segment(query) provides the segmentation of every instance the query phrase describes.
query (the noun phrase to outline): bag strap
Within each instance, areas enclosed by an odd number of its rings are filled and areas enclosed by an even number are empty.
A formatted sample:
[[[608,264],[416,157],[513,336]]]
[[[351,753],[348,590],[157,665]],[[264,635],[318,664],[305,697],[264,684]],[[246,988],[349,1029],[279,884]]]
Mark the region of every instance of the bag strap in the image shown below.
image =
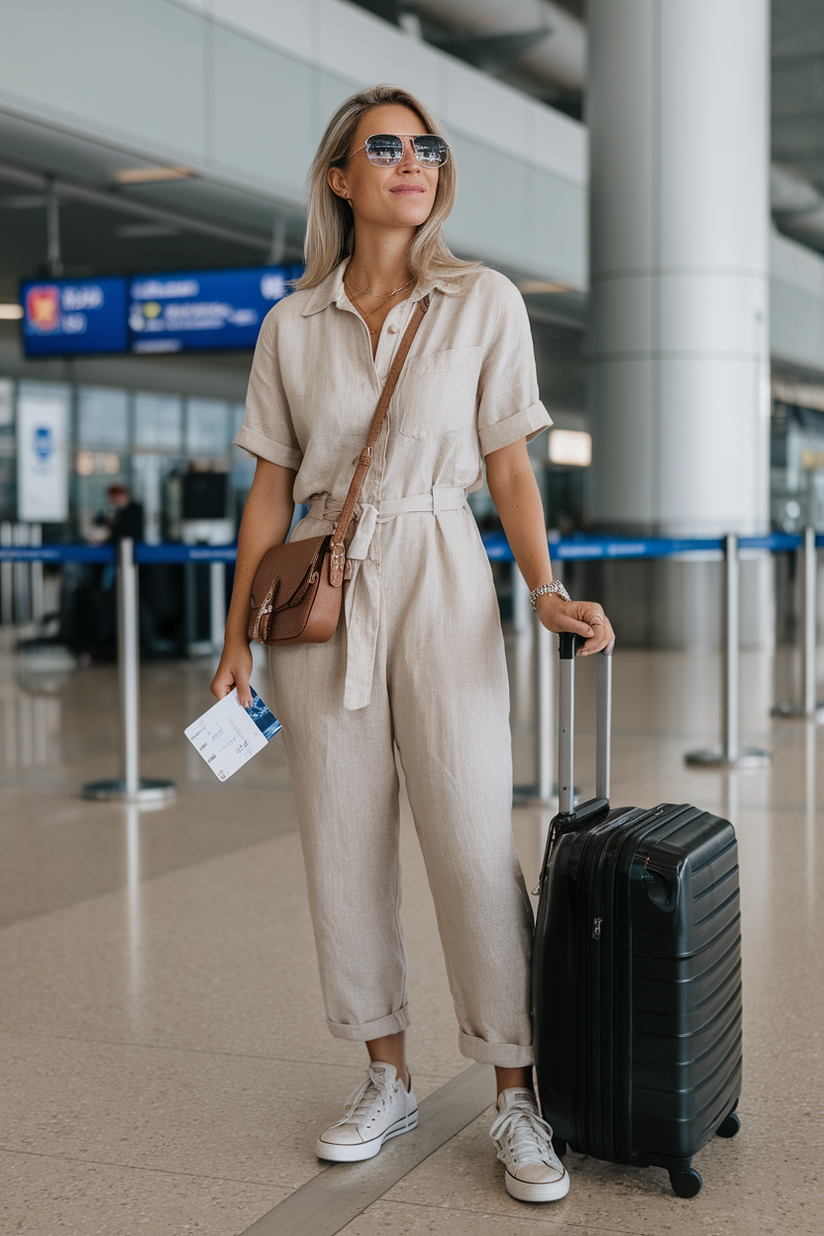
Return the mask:
[[[426,296],[418,301],[392,363],[372,420],[366,444],[361,454],[339,518],[332,533],[329,582],[334,587],[341,587],[344,578],[345,556],[344,542],[360,495],[364,480],[372,462],[373,449],[376,442],[392,396],[415,335],[430,305],[430,297]]]

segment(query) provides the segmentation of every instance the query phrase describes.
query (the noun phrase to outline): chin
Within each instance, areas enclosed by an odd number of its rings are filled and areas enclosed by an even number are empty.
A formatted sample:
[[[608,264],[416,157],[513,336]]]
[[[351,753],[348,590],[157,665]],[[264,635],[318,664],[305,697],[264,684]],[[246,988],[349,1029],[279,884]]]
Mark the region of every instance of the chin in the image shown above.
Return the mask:
[[[431,213],[433,204],[427,200],[411,199],[402,199],[398,201],[393,201],[391,214],[394,221],[405,226],[418,226],[425,222]]]

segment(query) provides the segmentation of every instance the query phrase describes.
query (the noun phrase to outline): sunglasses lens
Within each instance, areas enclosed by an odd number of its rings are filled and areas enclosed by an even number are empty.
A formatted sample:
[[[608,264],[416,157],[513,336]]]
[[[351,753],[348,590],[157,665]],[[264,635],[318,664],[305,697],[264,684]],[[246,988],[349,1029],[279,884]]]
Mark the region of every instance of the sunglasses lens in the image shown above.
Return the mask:
[[[394,166],[399,163],[403,155],[403,142],[398,136],[381,134],[369,137],[365,144],[366,153],[370,161],[376,166]]]
[[[416,155],[422,166],[427,167],[434,167],[443,165],[447,158],[447,147],[443,139],[434,135],[424,135],[413,138],[413,143]]]

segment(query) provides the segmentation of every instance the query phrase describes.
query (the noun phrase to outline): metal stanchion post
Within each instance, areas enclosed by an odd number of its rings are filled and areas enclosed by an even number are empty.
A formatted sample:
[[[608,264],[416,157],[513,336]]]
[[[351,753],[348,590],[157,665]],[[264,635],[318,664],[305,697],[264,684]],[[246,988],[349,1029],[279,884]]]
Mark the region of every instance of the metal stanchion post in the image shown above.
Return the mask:
[[[14,576],[14,621],[19,624],[27,623],[30,616],[30,575],[29,564],[24,561],[18,561],[13,564]],[[14,525],[13,532],[13,545],[23,548],[29,546],[29,532],[28,525],[19,522]]]
[[[555,681],[557,657],[557,637],[544,627],[537,613],[532,613],[531,642],[532,721],[534,736],[534,779],[531,787],[517,790],[515,800],[518,805],[545,807],[552,805],[558,792],[556,776],[557,718],[556,685]],[[529,592],[525,589],[525,600],[529,604]]]
[[[684,758],[688,766],[708,768],[754,768],[768,765],[772,758],[771,753],[757,748],[741,747],[739,739],[739,689],[740,685],[739,666],[740,659],[739,614],[740,571],[737,535],[729,535],[724,538],[724,603],[722,706],[722,746],[690,752]]]
[[[213,654],[219,655],[223,646],[226,618],[226,564],[222,562],[211,562],[210,567],[210,632]]]
[[[802,679],[802,701],[800,705],[787,701],[777,704],[772,711],[774,716],[787,717],[802,717],[824,720],[824,703],[817,701],[817,569],[816,532],[812,526],[804,529],[802,544],[803,614],[801,649]]]
[[[139,694],[139,637],[137,569],[134,558],[134,542],[129,538],[123,538],[118,546],[118,661],[120,696],[123,777],[116,780],[87,783],[83,788],[83,797],[101,800],[117,798],[127,802],[156,804],[174,798],[175,786],[171,781],[140,778]]]
[[[31,611],[31,616],[34,622],[38,623],[42,622],[45,613],[44,590],[44,580],[43,563],[39,561],[32,561],[30,565]],[[33,522],[29,527],[29,539],[31,547],[39,547],[42,543],[42,524]]]
[[[140,789],[139,758],[139,644],[137,572],[134,560],[132,539],[124,537],[118,547],[118,570],[117,574],[118,602],[118,663],[121,709],[123,756],[123,792],[127,798],[133,799]]]
[[[13,590],[14,564],[10,561],[4,561],[0,566],[0,621],[4,625],[12,625],[14,613],[13,600]],[[13,539],[11,522],[3,521],[0,525],[0,546],[11,547]]]
[[[528,588],[514,560],[512,566],[512,660],[511,664],[512,686],[511,724],[516,735],[528,735],[534,724],[535,669],[533,641],[532,613]],[[519,787],[518,796],[523,790],[530,798],[535,794],[534,781],[526,787]]]
[[[541,624],[538,614],[534,613],[530,624],[518,635],[519,695],[523,691],[528,698],[531,709],[530,727],[534,741],[533,756],[533,777],[529,785],[515,786],[514,801],[517,806],[549,806],[555,792],[554,777],[555,718],[554,705],[554,660],[552,650],[553,635]],[[530,596],[527,590],[527,604]]]
[[[515,805],[526,807],[545,807],[550,805],[555,787],[553,773],[555,769],[555,693],[553,689],[553,673],[555,669],[555,660],[552,655],[552,635],[535,613],[532,625],[531,671],[532,733],[535,739],[534,756],[534,777],[530,786],[520,786],[515,791]]]
[[[519,635],[528,635],[530,623],[531,610],[529,589],[516,562],[512,562],[512,625]]]

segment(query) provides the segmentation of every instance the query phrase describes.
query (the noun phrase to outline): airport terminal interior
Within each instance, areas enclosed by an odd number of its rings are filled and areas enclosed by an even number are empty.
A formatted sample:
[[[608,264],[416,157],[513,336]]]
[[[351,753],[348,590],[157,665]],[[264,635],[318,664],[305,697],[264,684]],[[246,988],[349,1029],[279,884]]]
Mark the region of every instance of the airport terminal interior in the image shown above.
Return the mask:
[[[289,1236],[600,1234],[820,1234],[824,1220],[824,949],[824,144],[824,9],[818,0],[359,0],[0,0],[0,1225],[3,1235]],[[281,733],[223,784],[183,732],[210,707],[231,589],[237,532],[256,459],[232,442],[241,425],[259,324],[302,270],[308,169],[329,117],[349,94],[383,81],[416,93],[441,122],[460,181],[446,236],[455,253],[501,271],[520,289],[530,320],[541,398],[554,424],[529,444],[556,573],[574,597],[597,598],[614,622],[611,803],[689,803],[733,823],[740,853],[744,1066],[737,1137],[713,1136],[692,1162],[704,1183],[695,1197],[675,1196],[667,1172],[566,1150],[569,1195],[541,1205],[510,1197],[488,1132],[496,1111],[494,1069],[462,1056],[436,915],[401,774],[403,917],[409,956],[409,1062],[421,1111],[418,1128],[359,1165],[317,1159],[315,1141],[365,1074],[364,1046],[327,1033],[293,792]],[[514,842],[535,910],[549,831],[559,807],[557,642],[538,626],[486,484],[468,497],[491,562],[509,670]],[[594,659],[583,659],[577,675],[575,797],[592,797],[597,727]],[[254,644],[253,688],[272,703],[266,648]]]

